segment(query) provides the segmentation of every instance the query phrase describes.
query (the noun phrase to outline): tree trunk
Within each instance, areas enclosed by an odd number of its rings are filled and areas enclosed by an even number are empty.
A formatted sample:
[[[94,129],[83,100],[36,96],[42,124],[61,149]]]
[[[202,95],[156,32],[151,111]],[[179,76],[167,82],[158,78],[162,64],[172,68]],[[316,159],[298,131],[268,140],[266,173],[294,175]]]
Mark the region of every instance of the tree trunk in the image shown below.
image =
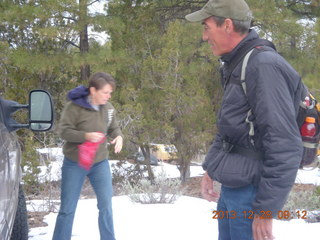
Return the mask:
[[[190,173],[190,161],[187,161],[182,157],[180,162],[178,166],[178,168],[180,172],[180,178],[182,183],[185,183],[187,179],[189,179],[191,174]]]
[[[154,181],[154,174],[151,167],[150,152],[150,147],[147,145],[140,145],[140,148],[142,152],[144,157],[144,161],[147,167],[148,175],[149,179],[151,182],[152,184]]]
[[[80,7],[79,16],[79,21],[80,29],[81,29],[79,34],[80,36],[80,53],[82,57],[85,57],[86,53],[90,52],[89,51],[88,31],[87,16],[88,7],[87,6],[87,0],[79,0],[79,9]],[[82,65],[80,70],[81,74],[80,77],[82,82],[84,82],[88,80],[90,75],[90,65],[86,64],[85,64],[83,65]]]

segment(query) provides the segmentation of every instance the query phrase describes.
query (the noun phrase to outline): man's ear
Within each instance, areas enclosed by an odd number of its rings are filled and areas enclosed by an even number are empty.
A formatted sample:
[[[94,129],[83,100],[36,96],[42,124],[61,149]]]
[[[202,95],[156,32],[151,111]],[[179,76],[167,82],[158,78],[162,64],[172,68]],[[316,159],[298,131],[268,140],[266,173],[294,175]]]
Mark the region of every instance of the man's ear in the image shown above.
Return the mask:
[[[226,18],[228,19],[225,19],[224,23],[224,27],[226,32],[229,33],[233,32],[234,28],[232,20],[230,18]]]

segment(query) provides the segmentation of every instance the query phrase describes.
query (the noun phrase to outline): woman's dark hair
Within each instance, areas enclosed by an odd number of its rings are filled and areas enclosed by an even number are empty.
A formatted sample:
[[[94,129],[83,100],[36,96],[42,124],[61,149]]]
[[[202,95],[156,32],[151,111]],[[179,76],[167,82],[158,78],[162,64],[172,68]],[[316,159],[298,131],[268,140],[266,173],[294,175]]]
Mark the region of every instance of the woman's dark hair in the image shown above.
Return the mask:
[[[116,82],[114,78],[109,74],[104,72],[97,72],[90,76],[89,81],[89,88],[92,87],[93,87],[97,90],[101,89],[107,84],[109,84],[112,88],[113,92],[115,90],[116,86]]]

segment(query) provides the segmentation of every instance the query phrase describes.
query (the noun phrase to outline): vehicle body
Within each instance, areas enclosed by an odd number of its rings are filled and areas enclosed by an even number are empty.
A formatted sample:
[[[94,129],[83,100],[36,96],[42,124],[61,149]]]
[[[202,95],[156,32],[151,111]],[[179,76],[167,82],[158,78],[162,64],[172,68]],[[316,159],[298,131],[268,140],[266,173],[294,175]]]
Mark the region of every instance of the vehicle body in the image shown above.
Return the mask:
[[[144,157],[142,152],[140,150],[138,153],[137,151],[134,155],[133,153],[133,158],[135,162],[142,163],[144,163],[145,158]],[[153,165],[158,165],[158,159],[152,154],[150,154],[150,164]]]
[[[177,160],[177,150],[174,144],[160,144],[150,143],[150,148],[151,154],[152,154],[158,159],[161,161],[167,161],[169,162],[173,160]]]
[[[27,214],[24,195],[21,183],[21,169],[20,165],[21,161],[21,152],[17,136],[15,132],[17,129],[24,128],[28,128],[34,131],[47,131],[53,126],[53,106],[50,95],[46,92],[42,90],[32,90],[29,95],[29,105],[21,105],[15,102],[0,98],[0,240],[23,240],[28,239],[28,231]],[[28,109],[28,124],[22,124],[18,123],[12,119],[11,114],[22,108]]]

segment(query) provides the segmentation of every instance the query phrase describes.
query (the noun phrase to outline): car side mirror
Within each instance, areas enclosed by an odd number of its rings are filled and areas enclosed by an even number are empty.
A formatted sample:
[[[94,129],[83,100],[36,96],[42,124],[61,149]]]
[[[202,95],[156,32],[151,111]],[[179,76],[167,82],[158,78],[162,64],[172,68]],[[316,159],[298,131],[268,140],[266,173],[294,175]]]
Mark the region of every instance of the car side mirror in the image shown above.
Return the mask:
[[[28,128],[34,131],[47,131],[51,129],[53,125],[53,105],[51,97],[49,93],[43,90],[32,90],[29,94],[29,104],[23,105],[16,102],[4,99],[0,97],[0,102],[3,119],[5,125],[9,132],[15,131],[22,128]],[[12,116],[13,113],[20,109],[27,109],[29,114],[28,122],[27,124],[19,123],[14,120]]]
[[[48,92],[47,92],[43,90],[32,90],[29,94],[29,128],[34,131],[46,131],[52,128],[53,124],[53,106],[51,97]]]

